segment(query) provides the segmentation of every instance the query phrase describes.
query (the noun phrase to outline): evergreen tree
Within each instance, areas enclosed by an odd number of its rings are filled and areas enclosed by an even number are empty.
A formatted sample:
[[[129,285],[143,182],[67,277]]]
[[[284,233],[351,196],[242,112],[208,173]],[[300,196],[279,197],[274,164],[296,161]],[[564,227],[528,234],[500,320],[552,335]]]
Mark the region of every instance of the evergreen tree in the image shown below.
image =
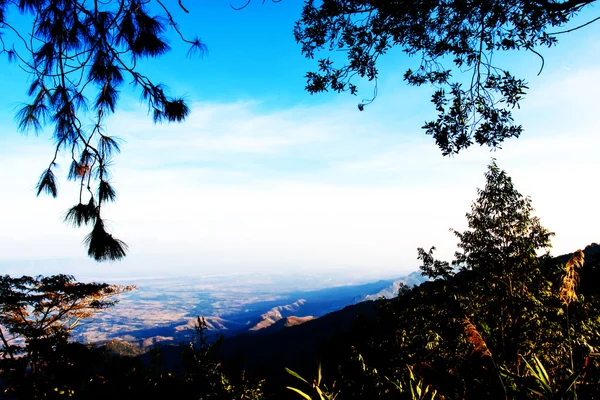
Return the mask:
[[[485,188],[481,189],[467,216],[468,228],[463,232],[454,231],[459,241],[455,259],[452,263],[435,260],[432,251],[419,250],[419,258],[423,263],[422,272],[435,280],[400,296],[392,311],[397,319],[398,328],[395,334],[400,354],[395,364],[426,361],[447,375],[439,381],[447,385],[446,392],[474,398],[485,396],[505,396],[521,384],[520,377],[527,375],[526,360],[539,359],[558,380],[566,380],[582,367],[583,357],[578,366],[570,362],[573,340],[570,335],[577,336],[577,347],[588,353],[595,349],[592,344],[599,325],[596,303],[583,302],[566,306],[571,313],[577,308],[577,317],[570,322],[564,318],[565,281],[572,283],[566,290],[573,294],[573,261],[565,266],[550,262],[548,255],[552,235],[533,214],[531,200],[518,192],[509,176],[493,162],[487,167]],[[508,388],[507,379],[517,385]]]
[[[470,272],[470,277],[476,284],[469,288],[469,297],[462,305],[472,321],[478,326],[495,326],[494,333],[489,331],[488,342],[494,349],[498,361],[516,366],[528,342],[528,336],[538,335],[539,328],[538,301],[544,284],[543,267],[539,257],[549,250],[552,233],[542,227],[538,218],[532,215],[533,209],[530,199],[522,195],[515,189],[511,178],[492,161],[486,174],[486,184],[483,190],[478,190],[479,196],[472,206],[471,212],[467,214],[468,230],[464,232],[455,232],[459,242],[453,265],[461,270]]]

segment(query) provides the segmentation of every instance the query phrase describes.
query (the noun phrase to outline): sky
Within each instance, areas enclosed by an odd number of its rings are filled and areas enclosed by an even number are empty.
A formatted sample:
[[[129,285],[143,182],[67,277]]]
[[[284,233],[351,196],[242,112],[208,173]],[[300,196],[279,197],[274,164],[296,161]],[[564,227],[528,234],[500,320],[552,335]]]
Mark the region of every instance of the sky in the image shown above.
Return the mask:
[[[600,171],[596,92],[600,89],[600,47],[597,24],[561,37],[558,47],[542,50],[546,66],[538,77],[539,59],[531,53],[512,53],[500,56],[500,62],[529,81],[530,91],[515,116],[525,129],[521,138],[508,140],[497,152],[474,146],[454,157],[443,157],[433,141],[420,127],[434,116],[429,87],[409,88],[401,78],[406,69],[419,62],[395,51],[381,60],[377,100],[360,113],[356,105],[373,91],[370,83],[361,84],[358,96],[329,93],[310,96],[304,89],[306,72],[315,68],[315,62],[304,59],[291,31],[301,12],[301,2],[254,2],[242,11],[233,11],[225,1],[187,3],[190,13],[175,12],[184,33],[199,35],[209,48],[205,57],[185,58],[187,48],[172,42],[173,51],[163,58],[139,65],[145,73],[190,101],[192,113],[185,123],[154,125],[134,92],[123,91],[118,110],[107,122],[108,132],[123,139],[122,153],[114,159],[113,176],[119,200],[106,211],[113,234],[129,244],[129,255],[123,262],[98,264],[88,259],[81,242],[87,231],[66,226],[60,216],[77,201],[75,186],[65,180],[69,162],[60,159],[59,198],[35,197],[35,184],[54,153],[49,133],[24,136],[17,132],[13,113],[26,99],[27,75],[14,64],[0,63],[3,80],[0,105],[0,273],[72,273],[78,276],[143,276],[177,274],[257,272],[362,274],[373,278],[399,276],[418,268],[417,247],[437,246],[439,258],[450,260],[456,248],[456,239],[449,229],[466,229],[465,214],[485,181],[483,174],[492,157],[512,177],[519,192],[530,197],[543,225],[555,233],[552,253],[558,255],[600,241],[597,178]],[[597,17],[598,8],[589,8],[575,23]]]

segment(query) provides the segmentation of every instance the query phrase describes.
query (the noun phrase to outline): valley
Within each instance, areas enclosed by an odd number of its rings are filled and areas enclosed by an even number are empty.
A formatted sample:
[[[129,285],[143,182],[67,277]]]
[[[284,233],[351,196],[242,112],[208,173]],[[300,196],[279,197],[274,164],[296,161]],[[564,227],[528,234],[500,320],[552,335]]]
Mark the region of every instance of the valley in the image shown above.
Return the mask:
[[[134,284],[139,288],[124,295],[115,307],[99,314],[75,331],[73,337],[78,342],[88,343],[118,340],[144,348],[160,343],[165,344],[188,341],[195,332],[196,319],[200,316],[205,318],[209,334],[229,336],[245,332],[258,333],[280,329],[286,326],[297,325],[341,309],[346,306],[395,294],[400,283],[411,286],[422,282],[423,278],[416,272],[403,277],[366,282],[355,279],[320,276],[294,277],[282,274],[220,275],[189,277],[156,277],[134,281],[125,279],[110,282],[127,285]]]

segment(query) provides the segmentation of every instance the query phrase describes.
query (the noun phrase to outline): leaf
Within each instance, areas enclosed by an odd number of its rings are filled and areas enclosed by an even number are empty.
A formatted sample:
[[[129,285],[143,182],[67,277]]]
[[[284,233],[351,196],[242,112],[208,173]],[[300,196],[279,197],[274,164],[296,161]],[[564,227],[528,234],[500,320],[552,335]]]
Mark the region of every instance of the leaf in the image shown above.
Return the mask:
[[[33,131],[34,133],[38,133],[42,130],[43,124],[47,119],[49,111],[45,104],[41,103],[25,104],[17,113],[15,117],[16,123],[17,121],[19,131],[26,133]]]
[[[191,57],[197,54],[200,58],[203,58],[204,56],[208,51],[208,49],[206,45],[202,42],[200,38],[196,37],[190,42],[192,42],[189,49],[187,53],[187,57]]]
[[[311,384],[307,381],[297,373],[293,371],[288,368],[285,368],[286,372],[291,375],[300,380],[308,385],[310,385]]]
[[[116,105],[118,98],[118,90],[112,85],[107,82],[102,89],[98,95],[95,102],[95,109],[101,109],[107,111],[107,109],[114,113]]]
[[[285,388],[293,391],[297,393],[303,397],[304,399],[308,400],[312,400],[310,396],[303,392],[298,389],[291,387],[287,387]],[[286,369],[287,371],[287,368]]]
[[[550,386],[551,382],[546,370],[541,362],[538,357],[534,355],[533,358],[536,365],[536,370],[537,368],[538,373],[543,379],[544,382],[549,386]]]
[[[322,379],[322,366],[320,362],[319,362],[318,366],[317,377],[317,387],[319,387]]]
[[[534,362],[536,363],[535,368],[523,358],[527,368],[538,383],[544,391],[548,394],[552,394],[553,392],[552,388],[547,378],[547,375],[544,368],[537,357],[534,356]],[[532,388],[528,387],[529,390],[537,393],[537,391]]]
[[[155,57],[160,56],[168,52],[171,48],[167,43],[165,39],[158,36],[153,33],[147,32],[140,32],[133,42],[132,51],[134,55],[140,56],[144,56]]]
[[[574,373],[564,382],[563,387],[558,396],[562,398],[565,394],[569,392],[573,386],[577,381],[583,371],[579,370]]]
[[[73,160],[70,166],[69,171],[67,178],[69,180],[76,180],[78,177],[78,168],[79,164],[74,160]]]

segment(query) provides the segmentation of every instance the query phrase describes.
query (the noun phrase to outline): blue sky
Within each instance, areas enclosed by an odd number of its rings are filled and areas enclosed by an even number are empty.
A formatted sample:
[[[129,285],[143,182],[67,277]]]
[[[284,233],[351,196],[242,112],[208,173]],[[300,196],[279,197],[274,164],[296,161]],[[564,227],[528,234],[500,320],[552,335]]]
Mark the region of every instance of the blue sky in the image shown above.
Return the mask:
[[[443,158],[432,139],[419,128],[433,115],[429,88],[408,88],[402,81],[403,72],[419,60],[409,59],[397,51],[382,59],[378,99],[361,114],[356,103],[370,95],[373,86],[361,84],[359,96],[331,94],[311,95],[304,91],[304,74],[316,65],[302,57],[291,30],[301,11],[301,2],[253,3],[243,11],[233,11],[225,1],[189,3],[190,16],[178,12],[183,32],[199,34],[210,50],[204,58],[185,59],[186,47],[173,43],[173,52],[162,59],[144,63],[141,68],[156,81],[164,81],[174,93],[185,94],[193,109],[186,123],[153,125],[136,93],[123,92],[119,110],[108,122],[108,131],[126,141],[112,171],[120,199],[107,211],[114,234],[130,244],[130,255],[124,262],[98,265],[85,259],[81,242],[86,230],[75,230],[61,223],[60,215],[76,201],[75,188],[62,179],[58,199],[35,198],[34,186],[53,153],[49,135],[23,136],[17,133],[13,117],[17,105],[26,100],[27,77],[16,65],[0,64],[4,80],[0,100],[0,180],[4,189],[0,199],[0,272],[35,272],[45,265],[52,271],[82,274],[179,274],[224,271],[272,271],[295,272],[333,271],[391,277],[417,268],[416,247],[438,246],[440,256],[450,258],[457,242],[448,228],[464,229],[464,217],[476,195],[476,188],[484,185],[483,173],[492,156],[512,176],[519,191],[531,196],[543,225],[556,233],[553,254],[565,253],[598,240],[597,175],[600,170],[596,94],[600,86],[600,49],[596,24],[563,38],[557,48],[543,50],[547,66],[538,77],[539,61],[533,54],[515,53],[500,56],[499,60],[528,80],[531,91],[516,116],[526,129],[521,139],[508,141],[499,152],[474,147],[453,158]],[[590,8],[580,21],[597,16],[598,8]],[[68,162],[62,162],[62,173],[66,175]]]

